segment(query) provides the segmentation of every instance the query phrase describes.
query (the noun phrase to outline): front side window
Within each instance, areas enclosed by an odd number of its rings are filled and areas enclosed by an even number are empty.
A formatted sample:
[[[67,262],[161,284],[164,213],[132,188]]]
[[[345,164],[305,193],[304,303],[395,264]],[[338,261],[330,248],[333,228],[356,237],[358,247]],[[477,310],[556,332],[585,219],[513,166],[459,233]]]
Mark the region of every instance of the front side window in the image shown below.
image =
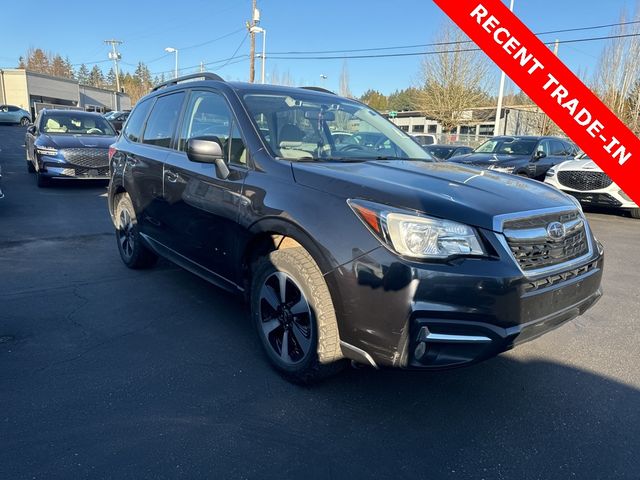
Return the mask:
[[[285,93],[249,93],[243,96],[245,103],[255,124],[256,129],[275,157],[295,161],[325,160],[338,161],[349,161],[385,159],[408,159],[431,160],[431,156],[420,147],[414,140],[367,106],[336,96],[293,90]]]
[[[153,101],[152,99],[147,99],[136,106],[124,128],[124,136],[133,142],[140,142],[145,120]]]
[[[229,163],[240,165],[246,165],[246,151],[242,137],[226,100],[219,94],[208,91],[194,91],[191,95],[186,111],[179,140],[178,149],[186,152],[187,141],[192,138],[208,138],[218,141],[222,147],[225,157]]]
[[[508,155],[531,155],[536,147],[537,141],[533,139],[502,138],[488,140],[478,147],[476,148],[475,153],[490,153]]]
[[[153,106],[145,127],[143,136],[142,143],[158,146],[166,148],[170,148],[173,136],[180,114],[185,94],[184,92],[179,92],[167,95],[158,98]]]

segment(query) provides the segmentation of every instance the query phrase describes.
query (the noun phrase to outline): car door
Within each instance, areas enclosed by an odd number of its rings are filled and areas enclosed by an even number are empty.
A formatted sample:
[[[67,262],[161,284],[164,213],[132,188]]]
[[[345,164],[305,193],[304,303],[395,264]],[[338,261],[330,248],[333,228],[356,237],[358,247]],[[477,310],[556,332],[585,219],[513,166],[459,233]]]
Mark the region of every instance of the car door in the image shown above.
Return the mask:
[[[529,169],[528,173],[531,178],[538,178],[544,175],[550,166],[548,166],[548,158],[551,153],[552,147],[550,139],[543,139],[538,144],[535,150],[532,158],[529,164]],[[545,155],[540,156],[540,152]]]
[[[225,97],[219,91],[194,89],[190,94],[176,141],[175,150],[170,153],[165,163],[164,176],[164,189],[167,208],[164,220],[170,231],[169,246],[192,262],[225,279],[232,278],[234,270],[233,260],[236,256],[237,240],[240,228],[237,222],[239,207],[242,202],[242,190],[247,171],[246,150],[236,119]],[[222,178],[213,164],[198,163],[190,160],[186,153],[187,140],[194,137],[218,138],[221,144],[229,171],[228,178]]]
[[[0,105],[0,123],[7,123],[11,121],[10,118],[10,113],[7,105]]]
[[[164,162],[170,151],[171,144],[185,95],[184,91],[181,91],[146,100],[137,106],[124,132],[124,142],[120,142],[122,152],[125,156],[125,187],[130,194],[137,214],[140,231],[149,241],[164,244],[167,240],[167,229],[162,220],[166,205],[163,195],[163,174]]]

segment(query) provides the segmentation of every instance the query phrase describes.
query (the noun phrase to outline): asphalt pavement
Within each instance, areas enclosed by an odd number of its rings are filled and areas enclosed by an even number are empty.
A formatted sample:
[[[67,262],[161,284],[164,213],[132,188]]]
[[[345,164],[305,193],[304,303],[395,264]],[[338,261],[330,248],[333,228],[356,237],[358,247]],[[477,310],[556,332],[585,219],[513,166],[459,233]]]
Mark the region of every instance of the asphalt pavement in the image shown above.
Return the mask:
[[[440,479],[640,479],[640,222],[616,212],[588,212],[589,221],[606,248],[605,297],[587,314],[553,332],[490,361],[465,369],[435,373],[353,369],[311,388],[289,384],[268,366],[249,321],[247,308],[239,300],[166,261],[149,271],[129,271],[120,261],[106,206],[106,184],[70,182],[40,190],[26,168],[22,127],[0,126],[0,153],[5,199],[0,200],[0,479],[329,478]]]

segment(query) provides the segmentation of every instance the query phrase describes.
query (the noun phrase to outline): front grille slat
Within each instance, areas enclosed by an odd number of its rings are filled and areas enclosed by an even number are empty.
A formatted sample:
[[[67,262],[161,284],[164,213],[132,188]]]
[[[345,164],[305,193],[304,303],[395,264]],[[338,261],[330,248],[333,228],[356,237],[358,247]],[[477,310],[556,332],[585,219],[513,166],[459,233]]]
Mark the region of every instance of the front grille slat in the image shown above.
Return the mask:
[[[589,171],[560,171],[557,175],[559,183],[564,186],[575,190],[584,191],[599,190],[609,187],[612,183],[611,179],[605,172]]]
[[[577,259],[588,253],[589,247],[585,223],[576,221],[580,214],[576,211],[512,220],[505,223],[505,235],[509,247],[517,263],[523,271],[530,271],[559,265]],[[561,222],[567,230],[566,236],[560,240],[556,240],[549,238],[541,238],[539,234],[534,237],[527,238],[527,233],[539,232],[542,227],[546,228],[551,222]]]
[[[109,160],[108,159],[108,149],[98,148],[67,148],[62,151],[66,163],[79,167],[92,168],[99,168],[108,167]]]

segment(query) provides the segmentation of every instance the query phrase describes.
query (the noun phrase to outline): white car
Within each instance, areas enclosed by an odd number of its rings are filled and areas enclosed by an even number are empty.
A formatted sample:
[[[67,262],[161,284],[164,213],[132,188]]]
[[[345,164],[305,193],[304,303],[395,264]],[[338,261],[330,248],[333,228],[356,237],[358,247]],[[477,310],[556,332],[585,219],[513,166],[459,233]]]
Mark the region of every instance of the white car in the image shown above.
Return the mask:
[[[582,204],[624,209],[629,210],[632,217],[640,219],[640,209],[636,203],[620,189],[598,165],[585,154],[580,154],[576,159],[564,162],[549,169],[546,175],[545,182],[554,186],[559,189],[576,197]]]
[[[416,134],[411,134],[411,136],[422,146],[437,144],[435,135],[430,134],[426,134],[418,133]]]

